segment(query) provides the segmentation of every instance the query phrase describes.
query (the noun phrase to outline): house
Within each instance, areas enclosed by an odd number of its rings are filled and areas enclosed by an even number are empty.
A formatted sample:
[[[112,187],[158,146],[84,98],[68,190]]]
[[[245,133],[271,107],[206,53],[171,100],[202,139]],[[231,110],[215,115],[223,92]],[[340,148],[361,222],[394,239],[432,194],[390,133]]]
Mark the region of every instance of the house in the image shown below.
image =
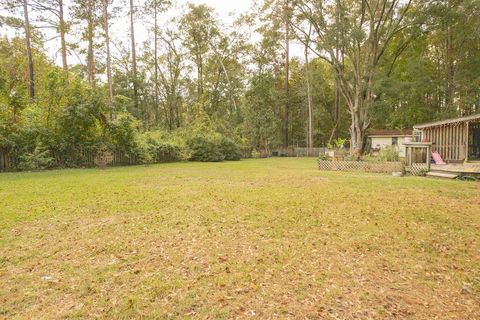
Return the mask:
[[[385,147],[394,146],[398,150],[400,158],[406,156],[404,142],[411,141],[412,137],[412,129],[395,130],[383,129],[379,130],[370,130],[367,135],[367,152],[369,148],[372,151],[379,151]]]
[[[446,162],[453,163],[460,163],[470,161],[480,161],[480,114],[433,122],[414,126],[414,140],[421,142],[428,142],[432,143],[432,150],[437,151]]]

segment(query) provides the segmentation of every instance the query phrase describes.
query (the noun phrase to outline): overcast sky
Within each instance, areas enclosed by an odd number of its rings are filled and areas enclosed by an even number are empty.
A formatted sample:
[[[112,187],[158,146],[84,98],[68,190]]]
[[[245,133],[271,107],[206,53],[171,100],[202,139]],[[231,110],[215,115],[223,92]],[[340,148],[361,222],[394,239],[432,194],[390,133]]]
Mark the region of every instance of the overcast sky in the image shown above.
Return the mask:
[[[215,9],[215,12],[220,20],[225,23],[231,23],[240,15],[247,12],[254,4],[254,0],[176,0],[173,7],[159,19],[166,22],[171,17],[180,15],[183,11],[184,7],[189,3],[200,4],[205,4]],[[138,41],[146,40],[148,37],[146,30],[141,23],[136,23],[138,24],[136,32],[138,35]]]
[[[254,1],[252,0],[189,0],[191,1],[185,0],[179,0],[176,2],[180,5],[183,5],[189,2],[197,4],[203,3],[211,7],[215,8],[220,17],[225,19],[231,12],[237,13],[241,13],[246,11],[253,5]]]
[[[175,16],[179,16],[184,10],[185,5],[190,2],[196,4],[205,4],[215,9],[216,16],[220,21],[228,25],[241,15],[248,12],[254,5],[254,0],[176,0],[171,9],[161,16],[159,23],[167,23],[170,18]],[[113,41],[120,40],[124,41],[128,46],[128,39],[130,31],[130,26],[128,14],[128,8],[124,7],[120,16],[111,21],[111,36]],[[136,41],[140,49],[143,42],[149,38],[148,31],[148,26],[145,26],[145,19],[137,19],[135,25],[135,31]],[[61,58],[59,52],[60,43],[58,38],[45,43],[45,46],[51,58],[55,60],[57,64],[61,65]],[[83,31],[74,27],[71,31],[69,37],[67,34],[67,41],[78,42],[78,34],[73,35],[73,33],[78,33]],[[303,50],[292,42],[292,55],[299,55]],[[68,9],[71,4],[71,0],[64,0],[66,15],[69,16],[69,11]],[[69,56],[70,63],[79,63],[79,56]],[[47,34],[45,38],[51,38],[56,35],[54,31],[51,31],[52,34]],[[31,11],[31,19],[35,20],[36,13]],[[141,5],[143,1],[134,0],[134,4]],[[0,35],[6,32],[4,30],[0,30]],[[3,10],[0,14],[7,14]],[[20,29],[18,33],[24,33]],[[116,1],[117,5],[120,2]]]

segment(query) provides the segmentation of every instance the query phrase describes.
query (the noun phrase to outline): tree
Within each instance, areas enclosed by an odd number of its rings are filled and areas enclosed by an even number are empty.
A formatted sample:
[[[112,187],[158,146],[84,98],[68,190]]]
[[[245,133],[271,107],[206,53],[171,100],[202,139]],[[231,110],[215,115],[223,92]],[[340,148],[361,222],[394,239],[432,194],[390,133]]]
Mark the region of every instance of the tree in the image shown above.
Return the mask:
[[[152,29],[154,38],[153,41],[153,71],[154,97],[155,121],[157,125],[161,123],[160,97],[160,93],[159,70],[160,69],[159,62],[159,49],[160,37],[161,31],[159,23],[159,15],[168,8],[171,4],[171,2],[166,0],[151,0],[146,2],[145,11],[147,14],[153,11],[153,25]]]
[[[109,21],[109,8],[110,0],[102,0],[103,8],[103,25],[105,36],[106,61],[106,67],[107,77],[109,104],[113,101],[114,94],[113,87],[112,72],[111,59],[110,44]]]
[[[37,0],[31,0],[31,7],[35,10],[44,13],[39,17],[39,21],[47,24],[42,27],[54,28],[58,33],[60,40],[60,49],[62,60],[62,67],[65,73],[66,77],[68,77],[68,68],[67,51],[66,34],[68,30],[68,24],[65,19],[64,10],[64,4],[63,0],[45,0],[41,1]],[[54,19],[51,18],[52,14],[56,18]]]
[[[330,63],[338,78],[341,92],[349,108],[351,115],[351,125],[350,129],[352,154],[359,156],[363,153],[365,132],[370,125],[370,117],[369,112],[375,95],[373,88],[376,74],[380,63],[394,36],[411,25],[405,21],[405,16],[411,7],[412,1],[386,0],[337,1],[333,4],[328,1],[296,0],[293,5],[297,16],[297,23],[292,24],[296,30],[305,34],[301,27],[301,22],[306,21],[312,25],[315,32],[315,45],[310,48],[321,58]],[[338,43],[342,49],[346,62],[346,66],[337,55]],[[338,9],[340,13],[341,19],[336,19]]]
[[[310,24],[308,33],[305,39],[304,51],[305,65],[306,90],[307,92],[307,108],[308,112],[307,127],[307,148],[310,150],[313,146],[313,131],[312,127],[313,123],[313,112],[312,103],[310,79],[309,51],[309,43],[311,35],[312,30],[312,26]]]
[[[91,86],[96,86],[96,75],[97,69],[96,69],[95,46],[95,32],[99,22],[98,15],[98,8],[97,4],[95,0],[75,0],[73,8],[73,15],[76,19],[85,23],[84,31],[81,38],[87,42],[87,64],[87,80]]]
[[[289,111],[290,113],[289,106],[289,85],[290,63],[290,19],[290,15],[289,0],[284,0],[284,11],[283,16],[284,14],[283,22],[285,26],[285,104],[284,127],[284,147],[289,147]]]
[[[275,80],[273,76],[267,73],[260,73],[252,78],[250,85],[250,89],[246,92],[246,104],[244,128],[245,134],[249,141],[251,146],[258,150],[262,150],[265,154],[269,154],[271,147],[278,145],[281,141],[278,136],[277,133],[281,126],[276,117],[274,108],[276,99],[275,84]]]
[[[187,8],[189,9],[180,20],[180,26],[184,33],[184,44],[193,58],[195,64],[197,76],[196,83],[197,81],[196,95],[198,103],[203,104],[204,102],[204,77],[205,65],[207,57],[206,57],[210,50],[209,45],[213,37],[217,36],[219,32],[214,18],[212,14],[213,9],[205,5],[196,5],[189,3]]]
[[[29,95],[31,100],[35,100],[35,84],[34,71],[33,58],[31,44],[31,39],[30,24],[28,12],[28,5],[27,0],[23,0],[24,25],[25,35],[25,40],[26,52],[28,59],[28,64],[29,86]]]
[[[158,22],[158,10],[159,4],[157,0],[153,0],[154,21],[154,74],[155,96],[155,110],[157,115],[156,118],[158,124],[160,116],[159,107],[159,96],[160,92],[159,87],[159,81],[158,72],[159,68],[158,63],[158,35],[159,31]]]
[[[138,108],[139,106],[138,99],[138,83],[137,68],[136,45],[135,39],[134,18],[134,5],[133,0],[130,0],[130,27],[131,49],[131,56],[132,70],[133,82],[134,102],[135,108],[139,109]]]
[[[181,108],[182,104],[181,87],[184,54],[178,42],[179,36],[173,29],[166,29],[163,34],[159,36],[161,42],[163,43],[166,50],[164,54],[156,59],[158,59],[157,63],[160,62],[158,71],[159,75],[159,93],[161,94],[166,123],[169,130],[175,129],[181,127]]]

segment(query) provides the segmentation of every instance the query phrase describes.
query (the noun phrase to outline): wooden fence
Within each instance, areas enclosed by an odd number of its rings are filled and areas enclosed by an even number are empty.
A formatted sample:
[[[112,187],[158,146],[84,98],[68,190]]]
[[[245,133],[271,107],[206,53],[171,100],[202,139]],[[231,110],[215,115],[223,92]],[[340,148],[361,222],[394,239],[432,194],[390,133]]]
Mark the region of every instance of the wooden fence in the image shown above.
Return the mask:
[[[260,158],[279,157],[318,157],[320,153],[325,155],[328,149],[324,147],[317,148],[295,147],[289,147],[287,148],[277,148],[265,150],[258,150]],[[245,148],[241,150],[243,158],[252,158],[253,150],[252,148]]]
[[[0,172],[4,171],[8,171],[12,168],[16,166],[15,163],[15,161],[10,155],[5,148],[0,148]]]
[[[295,147],[294,150],[295,156],[300,157],[318,157],[320,153],[321,154],[325,154],[328,150],[327,148],[311,148],[299,147]]]
[[[325,148],[317,148],[295,147],[290,147],[288,148],[280,148],[274,149],[271,151],[271,155],[266,155],[269,156],[276,156],[297,157],[318,157],[320,153],[325,154],[325,152],[329,149]]]
[[[357,161],[335,160],[334,161],[328,160],[321,160],[321,158],[318,162],[319,168],[320,170],[333,171],[360,171],[377,173],[381,173],[404,172],[404,164],[401,162],[387,162],[365,161]]]
[[[91,150],[78,150],[74,153],[58,152],[53,152],[51,155],[54,161],[53,167],[62,168],[89,168],[96,167],[96,162],[98,155],[96,150],[89,149]],[[115,150],[117,151],[112,151],[107,162],[107,166],[122,166],[139,164],[141,161],[135,156],[121,150]],[[13,157],[11,155],[6,149],[0,148],[0,172],[12,171],[19,170],[18,165],[19,161]],[[152,161],[154,163],[164,163],[176,161],[168,154],[162,153],[160,150]]]

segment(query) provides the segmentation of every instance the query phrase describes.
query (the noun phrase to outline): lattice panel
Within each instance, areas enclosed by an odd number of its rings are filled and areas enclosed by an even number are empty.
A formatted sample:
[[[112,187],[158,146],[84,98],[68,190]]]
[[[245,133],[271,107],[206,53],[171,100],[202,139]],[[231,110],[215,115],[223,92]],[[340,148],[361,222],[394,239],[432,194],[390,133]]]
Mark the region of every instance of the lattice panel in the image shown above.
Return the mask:
[[[419,176],[423,176],[424,175],[428,172],[428,168],[427,164],[423,163],[412,163],[412,164],[409,169],[411,175]]]
[[[329,171],[360,171],[380,173],[403,172],[403,163],[399,162],[387,162],[353,161],[341,161],[319,160],[319,169]]]

